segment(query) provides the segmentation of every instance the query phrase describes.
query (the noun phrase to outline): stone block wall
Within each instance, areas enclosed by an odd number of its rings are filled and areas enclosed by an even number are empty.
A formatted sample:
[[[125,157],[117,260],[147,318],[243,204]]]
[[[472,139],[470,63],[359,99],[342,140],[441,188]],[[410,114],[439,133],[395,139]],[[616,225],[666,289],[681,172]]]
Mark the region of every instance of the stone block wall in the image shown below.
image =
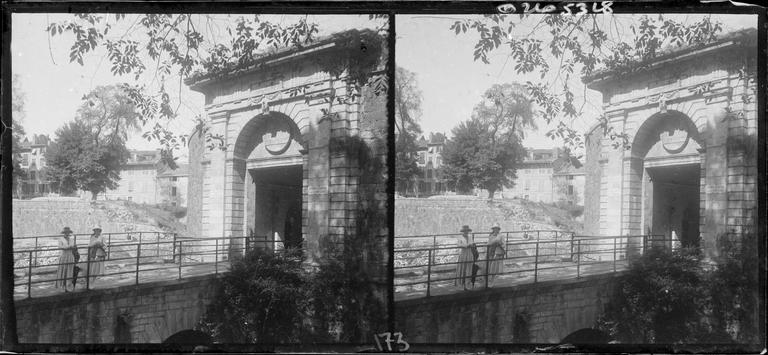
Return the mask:
[[[101,224],[104,233],[120,233],[131,230],[152,231],[157,230],[154,226],[119,222],[110,220],[110,216],[104,210],[93,205],[88,201],[60,201],[12,200],[13,233],[15,237],[30,236],[43,236],[48,235],[57,236],[64,226],[68,226],[77,234],[91,235],[94,226]]]
[[[614,287],[620,279],[612,275],[602,275],[573,280],[550,281],[533,284],[440,296],[396,302],[396,329],[402,332],[410,343],[513,343],[522,341],[513,337],[515,333],[530,333],[530,343],[558,343],[569,334],[580,329],[593,327],[604,306],[608,302]],[[528,319],[527,324],[522,325],[514,320],[519,316]],[[514,329],[523,326],[528,329]]]
[[[121,287],[113,289],[71,293],[16,301],[17,324],[20,343],[160,343],[176,332],[193,328],[205,312],[207,305],[213,301],[217,287],[216,279],[213,275],[186,279],[182,281],[161,282]]]

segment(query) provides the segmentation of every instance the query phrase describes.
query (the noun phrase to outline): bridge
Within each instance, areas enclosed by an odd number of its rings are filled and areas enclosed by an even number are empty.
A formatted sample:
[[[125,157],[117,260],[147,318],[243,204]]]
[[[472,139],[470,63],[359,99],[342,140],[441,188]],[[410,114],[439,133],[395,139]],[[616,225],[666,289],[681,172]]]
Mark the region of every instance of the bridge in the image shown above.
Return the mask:
[[[56,236],[39,236],[15,238],[14,263],[16,309],[20,343],[159,343],[180,332],[193,328],[215,295],[216,278],[229,267],[231,260],[251,248],[273,248],[281,246],[273,243],[246,238],[235,240],[231,238],[182,238],[172,233],[152,232],[104,233],[108,247],[104,273],[93,280],[87,277],[92,263],[87,257],[88,235],[74,236],[81,258],[77,265],[80,269],[74,292],[65,292],[63,288],[55,288],[60,251],[57,247]]]
[[[459,251],[457,244],[460,234],[396,237],[394,254],[395,272],[395,305],[397,328],[409,337],[409,341],[415,343],[558,343],[575,332],[592,328],[604,304],[608,301],[616,281],[635,259],[651,247],[676,247],[677,243],[658,235],[624,236],[580,236],[570,232],[547,230],[503,232],[505,248],[502,271],[493,275],[497,279],[491,284],[487,272],[490,261],[486,255],[487,233],[473,235],[480,255],[474,264],[479,266],[473,287],[468,290],[456,285],[456,271]]]

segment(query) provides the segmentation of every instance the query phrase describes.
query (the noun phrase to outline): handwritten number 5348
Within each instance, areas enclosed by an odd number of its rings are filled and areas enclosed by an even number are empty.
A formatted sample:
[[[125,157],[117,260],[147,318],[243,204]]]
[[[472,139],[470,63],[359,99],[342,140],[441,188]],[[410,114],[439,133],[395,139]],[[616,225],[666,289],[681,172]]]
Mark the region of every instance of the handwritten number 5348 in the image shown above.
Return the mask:
[[[389,332],[382,332],[384,333],[374,334],[374,338],[376,342],[377,347],[379,351],[393,351],[404,352],[408,350],[410,346],[403,338],[403,334],[400,332],[391,333]],[[386,349],[382,345],[382,341],[386,345]],[[397,345],[397,348],[393,348],[393,343]]]

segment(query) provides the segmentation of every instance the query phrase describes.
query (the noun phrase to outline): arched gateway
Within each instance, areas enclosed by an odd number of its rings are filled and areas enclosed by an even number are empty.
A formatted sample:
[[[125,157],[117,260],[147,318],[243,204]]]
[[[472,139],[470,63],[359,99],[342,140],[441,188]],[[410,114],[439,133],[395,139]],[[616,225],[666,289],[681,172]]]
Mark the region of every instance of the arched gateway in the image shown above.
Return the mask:
[[[756,207],[756,140],[757,126],[755,80],[757,51],[755,29],[725,34],[718,40],[707,45],[679,48],[637,65],[638,70],[628,73],[604,71],[583,79],[589,87],[602,92],[605,116],[615,131],[628,133],[631,145],[629,149],[614,148],[611,141],[603,135],[603,128],[595,127],[587,136],[585,203],[585,229],[587,233],[605,235],[631,235],[652,234],[670,237],[674,234],[682,245],[701,245],[709,258],[718,258],[717,238],[747,231],[753,226]]]
[[[201,237],[223,237],[239,244],[243,236],[249,236],[270,248],[304,247],[309,261],[317,260],[320,240],[327,237],[337,240],[361,233],[357,211],[375,205],[386,217],[386,195],[382,193],[386,184],[386,172],[379,171],[366,175],[370,166],[385,166],[387,152],[386,145],[387,124],[385,108],[386,95],[376,96],[365,86],[357,93],[348,72],[336,73],[339,64],[365,64],[355,70],[383,74],[384,42],[373,32],[349,31],[318,40],[305,47],[283,50],[263,58],[249,68],[201,76],[187,82],[193,90],[205,93],[208,133],[222,137],[226,150],[207,149],[205,140],[199,134],[190,140],[189,228]],[[367,223],[366,237],[386,237],[386,223]],[[239,245],[232,244],[228,249],[240,251]],[[369,218],[381,218],[371,214]]]

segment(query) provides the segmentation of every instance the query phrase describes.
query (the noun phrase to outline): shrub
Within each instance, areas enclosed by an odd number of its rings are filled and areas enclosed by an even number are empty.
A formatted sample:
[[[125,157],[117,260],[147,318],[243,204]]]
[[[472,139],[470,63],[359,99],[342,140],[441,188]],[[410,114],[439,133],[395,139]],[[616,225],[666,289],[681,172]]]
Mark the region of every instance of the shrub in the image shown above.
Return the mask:
[[[759,299],[758,282],[759,260],[757,255],[755,235],[745,233],[738,244],[727,238],[719,238],[718,248],[722,257],[716,264],[706,265],[702,263],[700,251],[696,248],[683,248],[673,252],[655,248],[648,251],[633,264],[625,277],[618,285],[596,326],[622,343],[698,343],[721,344],[731,343],[754,344],[759,342],[758,309]]]
[[[211,335],[216,342],[239,343],[295,343],[304,340],[309,329],[305,323],[308,313],[307,275],[302,266],[300,259],[294,257],[289,253],[274,253],[268,250],[256,249],[247,254],[243,259],[234,262],[229,273],[222,277],[217,298],[208,308],[204,317],[198,325],[198,329]]]
[[[606,307],[605,313],[598,323],[599,328],[605,331],[618,341],[625,343],[690,343],[698,341],[704,327],[701,309],[706,300],[705,275],[700,263],[700,254],[697,250],[684,248],[674,252],[659,248],[652,248],[635,262],[617,288],[613,297]]]

